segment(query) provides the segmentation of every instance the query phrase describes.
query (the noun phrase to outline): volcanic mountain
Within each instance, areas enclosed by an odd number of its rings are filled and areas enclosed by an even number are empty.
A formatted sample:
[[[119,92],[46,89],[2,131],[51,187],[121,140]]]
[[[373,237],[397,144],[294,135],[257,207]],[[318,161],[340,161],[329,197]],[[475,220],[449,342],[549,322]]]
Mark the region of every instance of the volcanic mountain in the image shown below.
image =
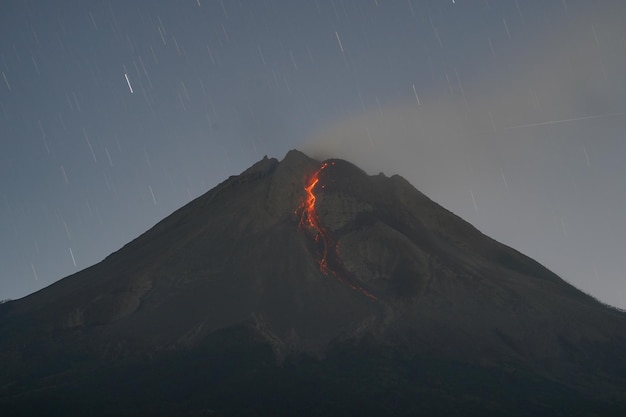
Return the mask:
[[[13,415],[447,415],[626,415],[626,314],[597,302],[525,255],[490,238],[425,196],[400,176],[370,176],[349,162],[332,159],[320,162],[291,150],[282,161],[266,158],[178,210],[103,261],[27,297],[0,305],[0,408]]]

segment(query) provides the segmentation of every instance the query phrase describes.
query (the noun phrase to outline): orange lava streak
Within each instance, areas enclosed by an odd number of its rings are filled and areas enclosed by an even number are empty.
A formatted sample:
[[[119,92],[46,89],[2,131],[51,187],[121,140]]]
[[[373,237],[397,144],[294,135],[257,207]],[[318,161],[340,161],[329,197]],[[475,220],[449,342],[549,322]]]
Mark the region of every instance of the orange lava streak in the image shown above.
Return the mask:
[[[306,198],[301,204],[296,211],[301,213],[300,222],[300,227],[305,228],[307,227],[313,229],[316,241],[320,241],[320,237],[323,245],[322,256],[319,262],[320,268],[325,275],[329,273],[327,261],[328,257],[328,240],[326,232],[321,225],[320,220],[315,208],[316,198],[314,191],[315,186],[319,183],[319,176],[322,170],[328,166],[328,163],[324,162],[321,166],[311,177],[308,184],[305,188],[307,194]]]
[[[306,197],[298,207],[295,213],[300,216],[299,228],[313,232],[315,242],[320,246],[321,256],[318,262],[321,272],[326,275],[332,274],[338,280],[348,285],[354,290],[373,300],[378,299],[359,285],[350,277],[351,274],[346,270],[339,256],[338,243],[332,235],[322,224],[316,210],[316,204],[317,198],[314,191],[320,180],[320,174],[330,163],[324,162],[320,167],[310,178],[307,185],[305,187]]]

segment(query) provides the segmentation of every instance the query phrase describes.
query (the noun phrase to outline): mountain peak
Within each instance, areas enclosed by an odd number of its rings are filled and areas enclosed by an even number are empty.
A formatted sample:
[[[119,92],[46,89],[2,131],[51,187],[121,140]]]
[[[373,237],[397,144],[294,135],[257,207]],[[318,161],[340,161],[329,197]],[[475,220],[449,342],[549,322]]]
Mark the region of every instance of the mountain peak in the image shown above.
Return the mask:
[[[34,346],[50,355],[68,351],[100,361],[198,349],[215,343],[216,335],[242,328],[280,357],[300,352],[321,355],[337,346],[368,340],[374,346],[391,346],[413,355],[432,354],[471,364],[508,363],[564,381],[571,367],[588,360],[591,367],[606,368],[596,351],[617,358],[625,351],[626,315],[604,307],[528,257],[483,235],[468,223],[436,204],[400,176],[371,176],[349,162],[338,159],[318,161],[292,149],[281,161],[267,157],[181,208],[99,264],[64,279],[28,297],[0,306],[0,373],[42,360],[25,346]],[[549,369],[540,364],[553,363]]]
[[[267,156],[239,175],[231,178],[176,212],[102,262],[15,303],[14,314],[33,312],[47,328],[89,328],[100,324],[123,339],[133,332],[134,323],[144,323],[162,343],[175,343],[192,323],[183,324],[192,316],[180,313],[182,306],[191,307],[197,291],[218,297],[216,310],[195,306],[200,316],[193,318],[208,332],[252,316],[273,316],[277,301],[335,314],[333,306],[319,307],[318,292],[331,292],[346,305],[360,305],[347,316],[356,314],[352,327],[363,321],[372,323],[383,320],[389,306],[402,302],[405,308],[421,310],[430,302],[449,302],[457,309],[471,297],[484,298],[482,308],[500,308],[500,302],[491,293],[508,294],[530,306],[537,302],[525,287],[531,282],[542,291],[551,291],[573,302],[592,306],[596,303],[529,258],[484,236],[472,226],[430,200],[400,176],[371,176],[347,161],[336,159],[317,161],[293,149],[280,162]],[[340,335],[335,329],[322,336],[305,328],[295,331],[306,339],[330,340]],[[267,320],[280,328],[299,328],[295,317]],[[157,317],[170,317],[171,326],[153,327]],[[455,292],[441,287],[454,283]],[[229,293],[234,302],[223,304]],[[549,306],[541,305],[539,309],[549,311]]]

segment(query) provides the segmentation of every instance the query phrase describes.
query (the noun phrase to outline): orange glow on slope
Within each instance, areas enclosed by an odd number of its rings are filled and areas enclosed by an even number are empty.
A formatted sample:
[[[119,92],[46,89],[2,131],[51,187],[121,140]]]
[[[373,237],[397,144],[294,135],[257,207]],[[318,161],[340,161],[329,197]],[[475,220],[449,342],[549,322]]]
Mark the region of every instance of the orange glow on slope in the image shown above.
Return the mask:
[[[323,170],[329,166],[328,162],[324,162],[320,167],[309,179],[305,187],[306,197],[297,208],[295,213],[300,216],[299,228],[312,232],[321,254],[320,258],[318,262],[321,272],[326,275],[332,274],[335,278],[371,299],[376,300],[377,298],[363,288],[353,282],[354,280],[350,278],[350,274],[343,265],[339,256],[338,243],[329,231],[322,225],[318,214],[316,208],[317,197],[315,193],[315,188],[320,182],[320,176]],[[334,166],[334,162],[329,163]],[[321,185],[322,190],[325,187]]]
[[[319,183],[320,177],[319,179],[320,173],[329,165],[325,161],[321,166],[310,178],[308,184],[305,188],[306,194],[306,199],[301,203],[296,212],[296,213],[300,212],[300,227],[313,229],[315,241],[323,243],[322,254],[319,264],[321,271],[325,274],[329,273],[327,261],[328,257],[328,238],[325,229],[322,228],[320,220],[315,208],[316,198],[314,191],[315,186]]]

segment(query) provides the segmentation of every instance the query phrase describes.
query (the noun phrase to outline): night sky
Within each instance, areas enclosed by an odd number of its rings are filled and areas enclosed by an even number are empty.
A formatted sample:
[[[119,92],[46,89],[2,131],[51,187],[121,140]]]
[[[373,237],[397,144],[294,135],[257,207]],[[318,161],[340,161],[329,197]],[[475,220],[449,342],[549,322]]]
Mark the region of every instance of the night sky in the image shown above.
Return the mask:
[[[22,297],[104,259],[179,207],[267,155],[281,159],[289,149],[298,148],[317,158],[338,157],[346,158],[372,173],[401,174],[428,196],[476,226],[482,232],[533,257],[577,287],[610,305],[626,308],[626,4],[621,0],[277,0],[1,1],[0,10],[0,299]]]

